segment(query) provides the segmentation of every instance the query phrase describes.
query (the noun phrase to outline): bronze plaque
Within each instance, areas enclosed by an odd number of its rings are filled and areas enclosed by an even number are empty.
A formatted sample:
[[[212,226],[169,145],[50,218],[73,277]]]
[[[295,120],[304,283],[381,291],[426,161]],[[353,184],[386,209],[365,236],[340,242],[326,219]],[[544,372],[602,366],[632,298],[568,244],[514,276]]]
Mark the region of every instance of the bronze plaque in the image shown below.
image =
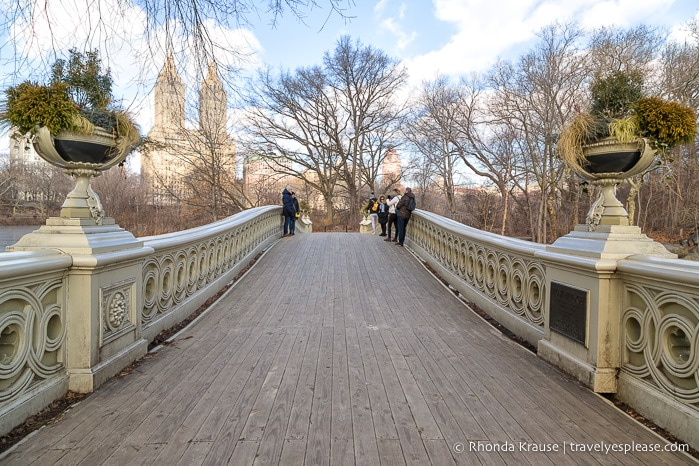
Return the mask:
[[[568,337],[584,345],[586,342],[586,331],[588,299],[588,291],[576,288],[560,283],[552,281],[550,289],[550,329]]]

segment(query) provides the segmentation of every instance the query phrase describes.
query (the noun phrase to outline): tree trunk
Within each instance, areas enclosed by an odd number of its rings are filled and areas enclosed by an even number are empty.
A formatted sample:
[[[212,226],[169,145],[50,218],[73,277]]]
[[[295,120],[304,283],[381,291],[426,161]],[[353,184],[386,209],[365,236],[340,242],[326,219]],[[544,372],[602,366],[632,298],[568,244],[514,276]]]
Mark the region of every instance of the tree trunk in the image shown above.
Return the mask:
[[[500,191],[503,193],[503,203],[502,224],[500,234],[504,236],[506,231],[506,225],[508,216],[509,202],[509,190],[505,189]]]
[[[334,218],[333,205],[332,198],[326,198],[324,202],[325,206],[326,214],[326,226],[331,225],[334,223]]]

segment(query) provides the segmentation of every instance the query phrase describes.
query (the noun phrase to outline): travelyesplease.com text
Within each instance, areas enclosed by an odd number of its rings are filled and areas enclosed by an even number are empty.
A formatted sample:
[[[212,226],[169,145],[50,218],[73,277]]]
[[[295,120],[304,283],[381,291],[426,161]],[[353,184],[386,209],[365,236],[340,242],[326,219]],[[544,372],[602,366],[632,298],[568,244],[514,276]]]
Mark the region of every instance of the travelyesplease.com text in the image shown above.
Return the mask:
[[[663,444],[659,443],[638,443],[634,442],[628,443],[599,442],[591,443],[568,442],[554,443],[520,442],[512,441],[499,442],[477,441],[469,441],[464,443],[458,442],[453,445],[455,453],[472,452],[540,452],[544,453],[559,452],[564,454],[581,453],[600,453],[604,454],[619,453],[625,454],[643,452],[689,452],[689,445],[678,443]]]

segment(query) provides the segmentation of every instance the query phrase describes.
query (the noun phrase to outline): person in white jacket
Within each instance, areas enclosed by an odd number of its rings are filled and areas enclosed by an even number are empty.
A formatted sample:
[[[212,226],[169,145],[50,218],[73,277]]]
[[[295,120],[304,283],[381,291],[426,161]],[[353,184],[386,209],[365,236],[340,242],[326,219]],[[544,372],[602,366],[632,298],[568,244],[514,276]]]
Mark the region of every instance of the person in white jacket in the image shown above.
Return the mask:
[[[395,208],[396,204],[400,201],[401,197],[399,189],[394,189],[393,196],[389,196],[387,203],[389,207],[389,216],[388,221],[387,238],[383,241],[396,242],[398,235],[397,224],[397,213]],[[391,239],[391,230],[392,226],[395,226],[395,235],[394,239]]]

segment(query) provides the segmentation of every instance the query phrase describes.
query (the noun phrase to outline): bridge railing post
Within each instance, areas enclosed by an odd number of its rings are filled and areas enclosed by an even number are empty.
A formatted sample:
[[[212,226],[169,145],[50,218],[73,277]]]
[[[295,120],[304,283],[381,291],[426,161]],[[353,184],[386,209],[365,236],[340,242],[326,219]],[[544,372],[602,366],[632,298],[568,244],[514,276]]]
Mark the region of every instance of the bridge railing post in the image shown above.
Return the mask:
[[[8,251],[25,251],[55,249],[72,258],[72,266],[68,269],[64,294],[64,304],[66,311],[65,334],[65,366],[69,379],[69,390],[81,393],[91,392],[130,363],[146,353],[148,344],[141,336],[140,313],[143,298],[142,281],[142,260],[153,251],[147,248],[130,233],[122,229],[110,218],[104,218],[99,225],[91,218],[49,218],[44,226],[20,239],[18,243],[8,248]]]
[[[547,289],[551,291],[547,304],[546,338],[539,343],[539,355],[572,374],[595,391],[602,393],[616,393],[619,368],[621,367],[621,332],[622,284],[617,271],[618,261],[636,254],[655,257],[677,258],[660,244],[643,235],[639,227],[624,225],[599,225],[592,229],[587,225],[578,225],[571,233],[557,240],[538,255],[546,262]]]

